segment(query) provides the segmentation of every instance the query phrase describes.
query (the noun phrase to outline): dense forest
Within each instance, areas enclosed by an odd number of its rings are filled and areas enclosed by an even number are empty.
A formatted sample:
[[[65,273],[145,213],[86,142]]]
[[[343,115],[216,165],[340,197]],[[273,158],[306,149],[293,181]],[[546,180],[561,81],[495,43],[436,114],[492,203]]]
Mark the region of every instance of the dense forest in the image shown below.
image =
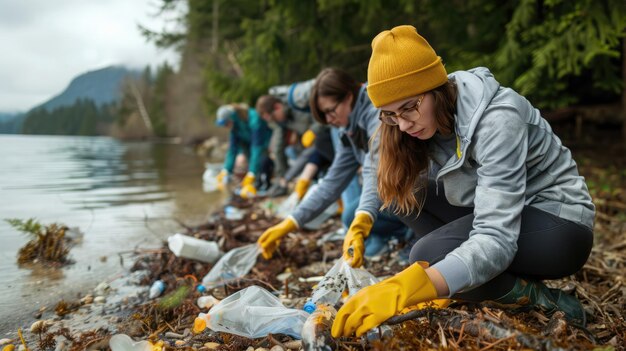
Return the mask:
[[[182,30],[175,32],[157,32],[141,28],[148,38],[163,47],[179,47],[183,56],[179,77],[191,76],[201,72],[202,79],[195,88],[199,89],[203,105],[209,113],[219,104],[232,101],[252,102],[271,85],[306,79],[315,76],[320,69],[327,66],[339,66],[365,81],[371,39],[381,31],[400,24],[412,24],[427,38],[444,61],[449,72],[479,66],[488,66],[503,85],[512,87],[529,98],[538,107],[551,110],[573,105],[620,104],[626,73],[625,64],[626,2],[619,0],[536,1],[530,0],[500,2],[481,0],[464,1],[404,0],[374,1],[341,0],[337,1],[260,1],[239,0],[229,1],[161,0],[159,15],[176,14]]]

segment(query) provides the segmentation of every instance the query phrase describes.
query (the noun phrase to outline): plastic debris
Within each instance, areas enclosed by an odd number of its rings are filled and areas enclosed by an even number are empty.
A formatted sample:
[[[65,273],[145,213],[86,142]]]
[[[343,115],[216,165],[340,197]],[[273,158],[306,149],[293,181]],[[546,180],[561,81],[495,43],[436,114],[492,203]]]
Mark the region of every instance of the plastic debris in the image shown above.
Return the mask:
[[[206,192],[211,192],[215,191],[219,189],[219,185],[217,180],[217,176],[219,172],[219,170],[211,168],[207,168],[203,174],[202,178],[203,180],[203,191]]]
[[[241,277],[248,273],[256,263],[257,256],[261,253],[261,248],[255,243],[246,245],[231,250],[222,257],[214,266],[211,270],[202,280],[202,284],[198,286],[198,290],[202,292],[208,289],[222,285],[227,281]]]
[[[220,302],[221,301],[217,299],[211,295],[206,295],[208,296],[202,296],[197,299],[197,305],[202,309],[206,309],[210,308],[216,304]]]
[[[127,335],[123,334],[117,334],[112,336],[109,342],[109,345],[112,351],[153,351],[153,346],[150,342],[145,340],[136,342]]]
[[[149,290],[149,299],[153,299],[161,295],[164,291],[166,286],[164,282],[161,280],[156,280],[151,286]]]
[[[336,349],[336,342],[331,333],[331,327],[337,312],[334,307],[327,304],[320,304],[318,308],[306,319],[301,332],[304,351],[311,351],[332,350]]]
[[[222,253],[219,249],[219,245],[215,242],[198,239],[196,238],[178,233],[168,237],[168,248],[177,256],[196,260],[208,263],[213,263],[221,257]]]
[[[244,215],[244,212],[237,208],[233,206],[226,206],[224,209],[226,219],[231,220],[239,220],[243,219]]]
[[[285,307],[278,298],[263,288],[256,286],[251,286],[229,296],[216,305],[206,314],[200,313],[194,322],[194,332],[198,333],[207,328],[219,332],[225,332],[250,338],[258,338],[271,334],[282,333],[296,338],[300,338],[303,325],[308,316],[306,312]]]
[[[340,258],[330,270],[326,274],[314,291],[310,300],[305,303],[303,309],[310,313],[314,311],[319,304],[326,304],[333,306],[338,302],[341,297],[343,292],[347,289],[350,297],[362,288],[378,282],[377,278],[364,269],[351,267],[348,262]]]

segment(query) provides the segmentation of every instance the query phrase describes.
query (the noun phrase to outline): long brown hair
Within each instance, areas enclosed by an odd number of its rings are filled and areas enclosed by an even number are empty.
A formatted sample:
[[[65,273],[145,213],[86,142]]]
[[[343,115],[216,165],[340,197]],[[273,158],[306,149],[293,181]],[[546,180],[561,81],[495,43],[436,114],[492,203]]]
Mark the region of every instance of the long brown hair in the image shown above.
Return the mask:
[[[380,134],[378,177],[378,188],[379,196],[383,203],[381,209],[390,208],[397,214],[407,215],[412,212],[419,213],[423,205],[426,189],[429,161],[428,146],[427,142],[410,136],[402,131],[396,126],[381,124],[378,130]],[[445,135],[454,132],[454,117],[456,110],[457,89],[453,82],[449,81],[427,93],[432,93],[435,115],[435,121],[438,131]]]
[[[328,124],[325,113],[320,110],[317,104],[318,97],[320,96],[332,98],[337,102],[343,101],[351,93],[353,97],[351,108],[353,108],[357,99],[361,88],[361,84],[345,71],[335,68],[325,68],[317,75],[315,83],[311,90],[310,99],[310,103],[311,113],[318,122],[322,124]]]

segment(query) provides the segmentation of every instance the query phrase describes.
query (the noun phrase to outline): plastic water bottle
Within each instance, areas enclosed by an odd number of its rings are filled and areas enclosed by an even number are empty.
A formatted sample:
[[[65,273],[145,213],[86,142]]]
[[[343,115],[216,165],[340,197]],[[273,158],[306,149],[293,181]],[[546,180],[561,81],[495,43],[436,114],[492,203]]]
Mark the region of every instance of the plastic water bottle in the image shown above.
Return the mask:
[[[334,307],[327,304],[320,304],[318,309],[309,316],[303,324],[301,334],[304,350],[319,350],[336,349],[336,341],[331,334],[331,328],[337,312]]]
[[[208,263],[213,263],[221,257],[222,253],[219,249],[219,245],[215,242],[198,239],[196,238],[178,233],[176,233],[168,238],[168,245],[171,251],[177,256],[196,260]]]
[[[164,292],[166,285],[162,280],[156,280],[152,285],[149,290],[149,298],[151,299],[155,298],[159,296]]]
[[[235,207],[231,206],[226,206],[224,209],[225,214],[225,218],[229,220],[239,220],[243,219],[244,215],[242,211]]]
[[[202,296],[197,299],[197,305],[202,309],[207,309],[220,302],[221,301],[217,299],[211,295],[206,295],[208,296]]]

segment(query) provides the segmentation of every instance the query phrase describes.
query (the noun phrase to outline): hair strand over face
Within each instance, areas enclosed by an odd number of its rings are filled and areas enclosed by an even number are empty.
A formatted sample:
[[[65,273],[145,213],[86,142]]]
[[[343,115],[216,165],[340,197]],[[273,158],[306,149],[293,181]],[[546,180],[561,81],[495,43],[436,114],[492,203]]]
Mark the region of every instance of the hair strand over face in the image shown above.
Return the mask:
[[[411,136],[403,132],[396,126],[382,124],[377,132],[380,136],[378,175],[378,190],[379,196],[383,203],[381,209],[390,208],[395,214],[408,215],[412,213],[419,214],[423,205],[425,198],[428,179],[429,159],[428,142]],[[454,117],[456,109],[456,85],[449,81],[427,93],[433,95],[433,106],[435,113],[435,121],[438,132],[445,135],[452,133],[454,129]]]

